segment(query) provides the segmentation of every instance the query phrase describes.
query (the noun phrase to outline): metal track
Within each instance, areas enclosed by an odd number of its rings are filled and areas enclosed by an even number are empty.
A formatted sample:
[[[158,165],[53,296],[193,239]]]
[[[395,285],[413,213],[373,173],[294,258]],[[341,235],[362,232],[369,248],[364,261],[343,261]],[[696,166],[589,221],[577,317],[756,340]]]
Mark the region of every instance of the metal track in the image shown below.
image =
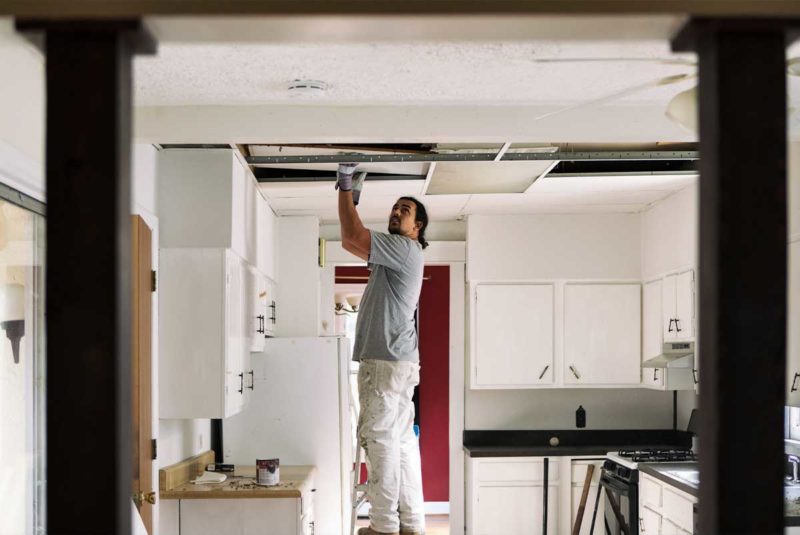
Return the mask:
[[[273,164],[310,164],[351,162],[360,163],[413,162],[460,162],[495,161],[497,152],[462,154],[421,153],[417,154],[379,154],[375,155],[357,154],[290,156],[250,156],[246,158],[248,164],[254,165]],[[636,161],[659,160],[699,160],[699,151],[617,151],[615,152],[563,152],[541,153],[505,153],[500,161],[570,161],[589,160],[604,161],[625,160]]]

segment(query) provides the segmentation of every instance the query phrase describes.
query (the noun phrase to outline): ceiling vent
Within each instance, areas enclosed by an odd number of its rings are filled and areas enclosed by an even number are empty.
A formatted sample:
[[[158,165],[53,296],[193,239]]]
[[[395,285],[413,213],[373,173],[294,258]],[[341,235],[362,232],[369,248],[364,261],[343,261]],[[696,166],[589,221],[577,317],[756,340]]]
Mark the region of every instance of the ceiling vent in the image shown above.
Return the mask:
[[[319,80],[301,79],[295,79],[289,83],[287,88],[291,96],[309,96],[318,95],[324,93],[329,87],[327,83]]]

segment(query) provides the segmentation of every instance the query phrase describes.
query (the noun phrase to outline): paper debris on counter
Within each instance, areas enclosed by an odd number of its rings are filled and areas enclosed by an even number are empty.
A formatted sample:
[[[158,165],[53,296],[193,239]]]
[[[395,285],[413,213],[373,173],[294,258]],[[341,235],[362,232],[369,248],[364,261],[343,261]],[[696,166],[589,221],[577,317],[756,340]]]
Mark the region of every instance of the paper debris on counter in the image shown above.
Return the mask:
[[[227,475],[222,473],[213,472],[205,471],[200,477],[190,481],[195,484],[199,484],[222,483],[227,479]]]

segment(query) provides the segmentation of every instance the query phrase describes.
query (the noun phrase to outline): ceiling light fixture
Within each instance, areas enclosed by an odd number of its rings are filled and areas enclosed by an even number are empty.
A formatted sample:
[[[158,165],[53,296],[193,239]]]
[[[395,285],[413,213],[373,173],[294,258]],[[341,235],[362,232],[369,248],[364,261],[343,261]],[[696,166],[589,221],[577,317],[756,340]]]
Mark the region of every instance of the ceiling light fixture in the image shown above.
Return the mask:
[[[310,96],[322,94],[324,92],[329,88],[328,84],[324,81],[307,79],[295,79],[288,84],[287,89],[291,96]]]

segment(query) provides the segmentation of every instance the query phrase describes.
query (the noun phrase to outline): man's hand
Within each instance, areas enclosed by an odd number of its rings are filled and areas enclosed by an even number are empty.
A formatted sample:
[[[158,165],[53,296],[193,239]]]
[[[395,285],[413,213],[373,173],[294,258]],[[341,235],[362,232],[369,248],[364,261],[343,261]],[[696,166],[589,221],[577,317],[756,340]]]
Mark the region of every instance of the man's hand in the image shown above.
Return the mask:
[[[337,172],[337,179],[335,188],[344,191],[351,191],[353,188],[353,177],[358,163],[340,163]]]

